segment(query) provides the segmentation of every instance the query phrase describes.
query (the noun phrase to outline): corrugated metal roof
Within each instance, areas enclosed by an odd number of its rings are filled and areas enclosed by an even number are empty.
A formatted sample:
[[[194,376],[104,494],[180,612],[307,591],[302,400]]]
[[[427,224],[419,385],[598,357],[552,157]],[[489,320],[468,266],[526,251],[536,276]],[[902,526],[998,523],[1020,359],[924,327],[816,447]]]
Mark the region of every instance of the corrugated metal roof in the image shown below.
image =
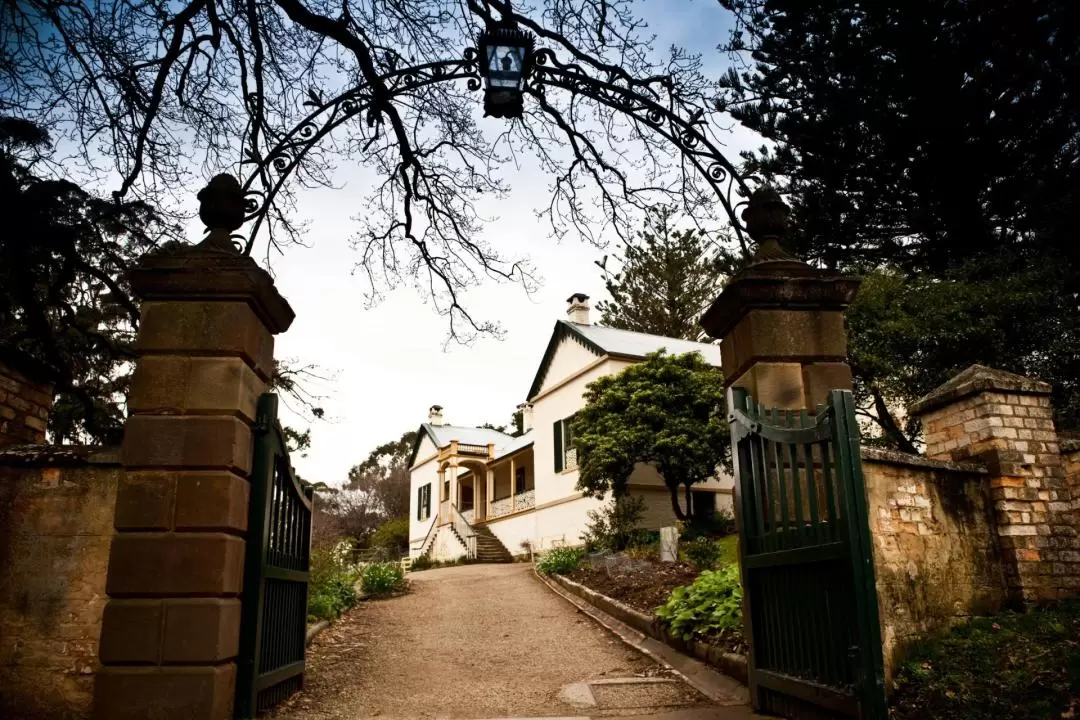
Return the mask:
[[[496,446],[496,459],[508,456],[533,444],[534,438],[532,429],[517,438],[511,438],[510,442],[502,446]]]
[[[720,346],[594,325],[585,325],[561,321],[566,323],[574,332],[581,335],[596,344],[607,353],[642,358],[651,353],[664,349],[670,354],[681,354],[689,352],[699,352],[711,365],[721,366]]]
[[[422,427],[430,434],[439,448],[443,447],[455,440],[462,444],[485,445],[493,443],[499,448],[515,438],[499,431],[486,428],[466,427],[447,425],[433,425],[425,422]]]

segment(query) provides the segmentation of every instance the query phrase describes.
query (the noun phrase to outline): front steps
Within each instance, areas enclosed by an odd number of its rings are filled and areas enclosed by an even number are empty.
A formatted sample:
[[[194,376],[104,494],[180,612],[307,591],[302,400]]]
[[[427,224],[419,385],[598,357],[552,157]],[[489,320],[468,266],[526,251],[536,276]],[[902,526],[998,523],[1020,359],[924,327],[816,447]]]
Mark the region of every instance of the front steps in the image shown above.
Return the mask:
[[[476,543],[477,561],[484,563],[505,563],[514,562],[511,553],[493,533],[485,526],[472,526],[476,536]]]

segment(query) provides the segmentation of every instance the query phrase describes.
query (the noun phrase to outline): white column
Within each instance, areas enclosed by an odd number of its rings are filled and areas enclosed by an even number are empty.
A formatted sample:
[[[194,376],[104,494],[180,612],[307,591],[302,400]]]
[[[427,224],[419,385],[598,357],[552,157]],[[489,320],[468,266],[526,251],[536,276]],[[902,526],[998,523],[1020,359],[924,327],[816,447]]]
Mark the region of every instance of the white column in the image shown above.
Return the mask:
[[[511,456],[510,463],[510,486],[511,508],[511,513],[515,511],[516,507],[516,460]]]
[[[494,491],[494,468],[488,468],[486,472],[486,490],[485,497],[486,511],[485,518],[491,518],[491,508]]]

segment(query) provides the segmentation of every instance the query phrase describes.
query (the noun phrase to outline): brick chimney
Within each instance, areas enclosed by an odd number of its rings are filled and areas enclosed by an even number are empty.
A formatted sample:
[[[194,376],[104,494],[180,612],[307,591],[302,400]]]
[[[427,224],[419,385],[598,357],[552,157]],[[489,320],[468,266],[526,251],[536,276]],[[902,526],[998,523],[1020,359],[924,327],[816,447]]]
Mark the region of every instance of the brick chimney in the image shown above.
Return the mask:
[[[439,405],[434,405],[429,409],[428,422],[429,424],[435,426],[444,426],[443,407]]]
[[[567,318],[569,322],[581,325],[590,325],[590,313],[589,296],[581,293],[575,293],[567,299],[568,306],[567,313]]]
[[[7,365],[0,363],[0,446],[23,444],[44,444],[46,423],[53,401],[52,387],[48,384],[35,382],[22,373]]]

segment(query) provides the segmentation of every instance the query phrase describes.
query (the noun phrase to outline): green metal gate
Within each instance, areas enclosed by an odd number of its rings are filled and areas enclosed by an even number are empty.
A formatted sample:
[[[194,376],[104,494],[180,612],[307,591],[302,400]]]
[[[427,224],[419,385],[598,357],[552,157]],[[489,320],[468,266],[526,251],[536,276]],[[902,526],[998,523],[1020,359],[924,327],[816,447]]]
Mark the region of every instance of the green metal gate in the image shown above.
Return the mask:
[[[277,419],[278,397],[268,392],[260,397],[258,404],[249,504],[250,509],[242,605],[242,616],[235,710],[234,717],[246,720],[279,703],[304,687],[308,579],[313,491],[302,487],[292,470],[281,427]]]
[[[812,418],[806,413],[756,407],[745,390],[732,389],[731,429],[738,487],[736,509],[739,531],[746,621],[751,642],[749,681],[754,708],[796,719],[849,718],[884,720],[887,716],[876,591],[859,448],[859,438],[851,392],[834,390]]]

